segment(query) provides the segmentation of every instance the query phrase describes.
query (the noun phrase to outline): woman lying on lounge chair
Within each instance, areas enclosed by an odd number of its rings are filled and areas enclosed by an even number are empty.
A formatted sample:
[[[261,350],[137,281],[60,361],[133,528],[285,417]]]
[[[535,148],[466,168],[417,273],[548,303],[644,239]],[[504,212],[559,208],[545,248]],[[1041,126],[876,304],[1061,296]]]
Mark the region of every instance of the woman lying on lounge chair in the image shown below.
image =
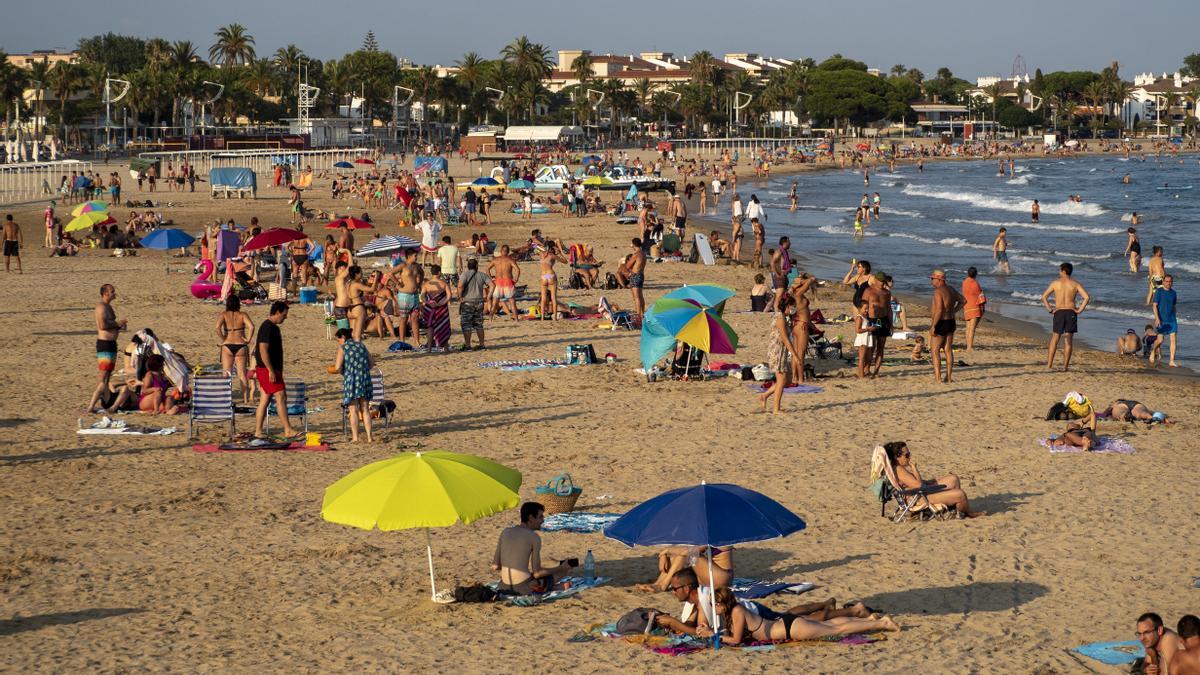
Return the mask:
[[[665,547],[658,555],[658,569],[659,575],[655,581],[650,584],[638,584],[637,588],[645,592],[669,591],[674,574],[685,568],[692,566],[701,585],[721,587],[730,585],[734,577],[732,553],[734,549],[730,547],[712,549],[712,574],[710,578],[710,572],[707,546],[694,546],[679,545]]]
[[[961,487],[959,478],[951,473],[933,480],[924,480],[912,459],[906,443],[902,441],[885,443],[884,448],[901,488],[914,489],[933,484],[942,485],[946,489],[926,495],[931,504],[942,504],[956,510],[961,517],[974,517],[986,515],[982,512],[971,512],[967,496]]]

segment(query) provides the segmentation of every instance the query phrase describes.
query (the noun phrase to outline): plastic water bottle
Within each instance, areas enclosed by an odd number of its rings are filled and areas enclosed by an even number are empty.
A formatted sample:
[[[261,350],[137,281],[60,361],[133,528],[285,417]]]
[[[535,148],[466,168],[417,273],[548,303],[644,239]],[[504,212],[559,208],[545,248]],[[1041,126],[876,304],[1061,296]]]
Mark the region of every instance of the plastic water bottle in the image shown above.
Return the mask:
[[[595,559],[591,550],[588,550],[584,562],[584,581],[589,584],[595,581]]]

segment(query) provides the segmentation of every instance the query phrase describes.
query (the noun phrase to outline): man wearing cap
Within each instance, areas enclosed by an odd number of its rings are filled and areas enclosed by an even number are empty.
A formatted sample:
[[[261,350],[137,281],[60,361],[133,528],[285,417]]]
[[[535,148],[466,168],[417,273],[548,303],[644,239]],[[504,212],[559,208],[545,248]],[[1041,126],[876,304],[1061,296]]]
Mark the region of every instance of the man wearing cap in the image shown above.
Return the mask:
[[[673,194],[671,200],[670,212],[675,233],[679,238],[681,242],[685,241],[685,233],[687,214],[683,201],[678,194]]]
[[[945,272],[940,269],[934,269],[930,277],[933,293],[930,313],[931,327],[931,336],[930,340],[935,379],[938,382],[950,382],[954,363],[953,350],[953,340],[956,329],[955,316],[965,303],[964,296],[946,284]],[[941,359],[943,352],[946,360],[946,373],[944,381],[941,374]]]
[[[1059,277],[1049,285],[1041,297],[1045,309],[1053,315],[1052,332],[1048,349],[1047,369],[1052,369],[1054,359],[1060,339],[1063,341],[1064,371],[1069,370],[1073,344],[1073,336],[1078,330],[1078,316],[1088,305],[1090,298],[1082,285],[1072,279],[1073,265],[1067,261],[1060,265]],[[1053,294],[1055,298],[1055,307],[1051,308],[1048,297]],[[1082,303],[1076,306],[1077,297],[1082,297]]]

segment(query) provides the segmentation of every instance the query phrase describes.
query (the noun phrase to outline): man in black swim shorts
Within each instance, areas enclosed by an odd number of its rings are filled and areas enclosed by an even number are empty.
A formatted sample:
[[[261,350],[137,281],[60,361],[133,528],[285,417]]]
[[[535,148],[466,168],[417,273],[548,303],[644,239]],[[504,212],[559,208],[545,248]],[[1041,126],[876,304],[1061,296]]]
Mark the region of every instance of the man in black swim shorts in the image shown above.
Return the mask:
[[[963,296],[946,283],[945,272],[936,268],[931,274],[930,279],[934,290],[930,314],[932,325],[931,353],[934,369],[935,380],[939,382],[950,382],[954,363],[953,342],[956,329],[955,315],[965,303]],[[943,353],[946,361],[946,373],[944,381],[941,374],[941,360]]]
[[[1065,262],[1060,265],[1060,274],[1047,288],[1041,298],[1045,309],[1052,314],[1052,333],[1048,349],[1047,369],[1052,369],[1055,356],[1059,342],[1063,342],[1064,371],[1068,370],[1073,349],[1073,336],[1078,330],[1078,314],[1084,310],[1090,301],[1090,297],[1081,285],[1072,278],[1073,267],[1071,263]],[[1052,294],[1056,300],[1053,309],[1048,300]],[[1079,297],[1083,301],[1077,304]]]

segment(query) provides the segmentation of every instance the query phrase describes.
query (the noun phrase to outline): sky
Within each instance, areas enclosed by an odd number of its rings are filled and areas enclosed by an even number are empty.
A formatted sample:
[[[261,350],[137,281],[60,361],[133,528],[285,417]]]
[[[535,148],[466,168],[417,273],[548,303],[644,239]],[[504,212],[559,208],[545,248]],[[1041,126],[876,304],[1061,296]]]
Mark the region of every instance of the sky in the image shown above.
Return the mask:
[[[636,0],[572,0],[568,3],[524,0],[461,0],[457,3],[391,0],[257,2],[214,0],[200,2],[128,0],[57,0],[20,3],[20,9],[6,9],[0,27],[0,48],[9,53],[73,48],[79,38],[110,31],[141,36],[191,40],[205,57],[217,27],[241,22],[255,38],[259,56],[269,56],[276,48],[292,42],[314,58],[332,59],[359,48],[366,31],[374,30],[381,48],[417,63],[450,65],[470,50],[492,59],[506,43],[523,34],[556,52],[560,49],[589,49],[595,54],[664,51],[683,56],[705,48],[714,54],[749,52],[768,56],[822,59],[837,52],[886,71],[895,63],[918,68],[930,77],[943,65],[968,81],[985,74],[1009,75],[1019,54],[1029,70],[1099,70],[1116,59],[1126,80],[1143,71],[1174,72],[1185,55],[1200,51],[1200,3],[1193,0],[1026,0],[911,3],[882,0],[807,3],[795,0]]]

